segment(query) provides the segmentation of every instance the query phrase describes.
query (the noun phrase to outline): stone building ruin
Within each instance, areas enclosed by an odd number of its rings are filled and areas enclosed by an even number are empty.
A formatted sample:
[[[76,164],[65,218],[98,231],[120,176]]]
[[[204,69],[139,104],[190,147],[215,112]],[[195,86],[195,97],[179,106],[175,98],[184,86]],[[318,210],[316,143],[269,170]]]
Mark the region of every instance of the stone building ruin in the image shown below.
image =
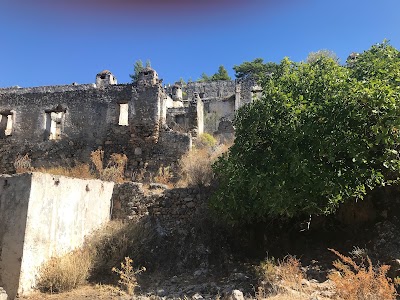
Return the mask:
[[[94,84],[75,84],[60,86],[46,86],[27,88],[14,87],[8,88],[0,88],[0,173],[11,173],[15,172],[13,164],[16,156],[28,153],[36,166],[48,167],[57,165],[72,166],[78,163],[88,161],[91,151],[101,149],[105,151],[106,157],[112,153],[125,153],[128,158],[127,174],[131,177],[137,170],[145,167],[154,172],[161,166],[174,166],[182,155],[191,148],[192,139],[205,132],[231,138],[233,134],[232,122],[235,112],[241,105],[251,102],[254,96],[260,92],[252,80],[240,81],[227,81],[193,82],[183,86],[176,84],[172,86],[164,86],[156,71],[151,68],[144,68],[138,75],[138,81],[130,84],[118,84],[115,76],[108,69],[98,73]]]

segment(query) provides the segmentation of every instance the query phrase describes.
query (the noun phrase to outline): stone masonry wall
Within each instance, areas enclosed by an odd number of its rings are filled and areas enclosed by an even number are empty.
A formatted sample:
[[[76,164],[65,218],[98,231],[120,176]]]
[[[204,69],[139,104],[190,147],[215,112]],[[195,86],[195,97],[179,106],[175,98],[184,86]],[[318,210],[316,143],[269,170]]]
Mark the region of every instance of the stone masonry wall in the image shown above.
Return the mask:
[[[145,190],[140,183],[129,182],[121,184],[115,186],[112,199],[113,201],[112,218],[119,219],[138,220],[146,215],[154,218],[161,222],[166,230],[170,230],[178,227],[197,216],[200,211],[204,210],[207,206],[207,201],[211,192],[209,188],[180,188],[166,189],[161,185],[150,185],[150,190]],[[153,190],[153,188],[158,188],[158,190]]]

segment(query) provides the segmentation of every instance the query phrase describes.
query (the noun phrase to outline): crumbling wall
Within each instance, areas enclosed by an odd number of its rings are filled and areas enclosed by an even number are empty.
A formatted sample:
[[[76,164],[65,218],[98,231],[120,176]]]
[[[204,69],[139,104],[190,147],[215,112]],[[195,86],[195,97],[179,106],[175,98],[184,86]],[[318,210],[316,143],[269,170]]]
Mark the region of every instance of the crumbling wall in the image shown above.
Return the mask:
[[[0,237],[1,248],[0,265],[0,278],[3,286],[12,300],[16,294],[23,295],[29,293],[35,285],[39,267],[50,258],[65,254],[82,245],[85,237],[110,219],[111,199],[114,184],[110,182],[103,182],[99,180],[84,180],[38,173],[31,173],[22,175],[0,176],[0,225],[2,229]]]
[[[134,220],[136,221],[145,216],[149,216],[158,220],[166,230],[176,229],[199,215],[199,213],[207,208],[207,202],[212,192],[212,188],[198,188],[194,187],[166,189],[160,192],[145,191],[142,184],[132,182],[120,184],[115,186],[112,199],[113,205],[112,218],[117,219]]]

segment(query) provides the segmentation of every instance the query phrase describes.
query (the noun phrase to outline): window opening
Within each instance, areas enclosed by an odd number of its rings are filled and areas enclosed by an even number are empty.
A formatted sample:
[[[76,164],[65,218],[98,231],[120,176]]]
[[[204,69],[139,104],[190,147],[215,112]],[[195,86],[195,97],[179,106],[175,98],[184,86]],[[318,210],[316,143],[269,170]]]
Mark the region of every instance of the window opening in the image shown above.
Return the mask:
[[[117,123],[121,126],[128,126],[128,113],[129,109],[128,108],[128,104],[119,104],[120,111],[119,116],[119,123]]]

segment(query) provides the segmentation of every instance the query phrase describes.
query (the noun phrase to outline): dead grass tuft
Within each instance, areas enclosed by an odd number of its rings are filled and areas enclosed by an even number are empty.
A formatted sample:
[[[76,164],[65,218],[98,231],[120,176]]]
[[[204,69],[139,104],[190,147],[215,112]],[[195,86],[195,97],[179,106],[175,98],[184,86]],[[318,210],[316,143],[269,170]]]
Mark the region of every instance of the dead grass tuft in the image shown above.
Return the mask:
[[[19,173],[28,172],[32,170],[31,161],[31,159],[28,154],[24,154],[26,155],[19,155],[15,158],[14,163],[14,167],[17,173]]]
[[[258,289],[257,296],[259,299],[282,293],[287,289],[302,293],[302,280],[305,279],[305,275],[301,268],[301,262],[296,258],[289,255],[280,261],[273,258],[268,258],[261,263],[257,270],[260,280],[260,285]]]
[[[93,256],[90,249],[85,249],[81,250],[77,250],[58,258],[53,258],[45,264],[44,264],[40,270],[40,274],[37,287],[43,292],[58,293],[72,290],[78,286],[84,284],[89,276],[90,269],[92,264],[92,258]]]
[[[334,282],[337,294],[341,299],[350,300],[379,300],[383,299],[388,300],[392,300],[396,299],[396,291],[393,283],[386,275],[390,267],[388,265],[384,265],[374,268],[369,257],[362,258],[360,263],[357,264],[352,258],[344,255],[333,249],[328,249],[338,256],[339,260],[334,261],[333,265],[337,269],[329,274],[328,278]]]
[[[55,175],[59,175],[77,178],[86,179],[93,179],[97,177],[91,172],[90,167],[88,164],[79,164],[74,167],[70,168],[63,167],[59,166],[60,167],[42,168],[35,168],[34,171],[39,172],[45,173],[49,173]]]
[[[104,151],[102,150],[91,151],[91,160],[95,167],[99,177],[102,180],[109,181],[113,181],[117,183],[122,183],[124,180],[124,173],[126,164],[128,160],[126,154],[121,154],[113,153],[110,157],[107,167],[104,168]]]

